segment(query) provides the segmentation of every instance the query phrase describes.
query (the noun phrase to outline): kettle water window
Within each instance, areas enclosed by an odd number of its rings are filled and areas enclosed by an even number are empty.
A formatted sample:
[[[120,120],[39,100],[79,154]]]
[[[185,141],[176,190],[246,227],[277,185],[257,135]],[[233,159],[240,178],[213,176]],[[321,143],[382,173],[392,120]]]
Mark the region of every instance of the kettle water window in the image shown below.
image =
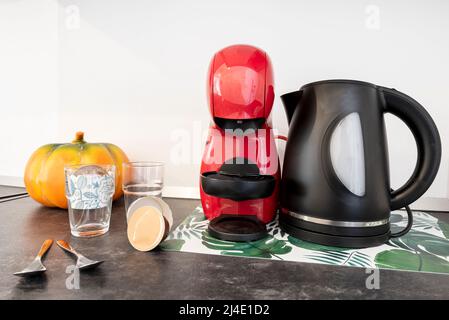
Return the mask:
[[[337,176],[344,186],[355,195],[360,196],[365,195],[365,165],[363,139],[360,117],[358,113],[354,112],[343,118],[336,127],[331,137],[330,144],[330,153],[332,165]]]

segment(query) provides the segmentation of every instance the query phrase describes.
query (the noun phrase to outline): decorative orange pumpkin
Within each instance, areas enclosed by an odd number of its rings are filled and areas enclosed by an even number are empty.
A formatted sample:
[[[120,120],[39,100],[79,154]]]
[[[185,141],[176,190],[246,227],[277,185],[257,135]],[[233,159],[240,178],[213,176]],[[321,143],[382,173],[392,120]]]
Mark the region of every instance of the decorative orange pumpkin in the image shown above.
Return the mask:
[[[122,196],[122,163],[128,161],[126,154],[118,147],[112,144],[106,143],[87,143],[84,139],[84,132],[77,132],[75,140],[67,144],[48,144],[41,147],[34,152],[28,161],[25,171],[24,178],[26,189],[30,196],[35,200],[48,207],[54,207],[67,208],[67,200],[65,194],[65,186],[64,165],[91,164],[112,164],[116,166],[115,190],[114,199],[115,200]]]

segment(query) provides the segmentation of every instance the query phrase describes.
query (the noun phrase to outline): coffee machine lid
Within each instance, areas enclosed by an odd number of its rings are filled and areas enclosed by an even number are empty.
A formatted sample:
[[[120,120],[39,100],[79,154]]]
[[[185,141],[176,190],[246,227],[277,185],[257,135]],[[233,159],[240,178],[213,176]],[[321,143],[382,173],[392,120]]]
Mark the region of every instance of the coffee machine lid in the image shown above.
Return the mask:
[[[265,120],[269,117],[274,101],[274,82],[271,61],[266,52],[254,46],[241,44],[226,47],[215,53],[209,66],[207,92],[211,114],[214,119],[247,120],[260,118]]]
[[[255,241],[264,238],[268,233],[265,225],[254,216],[225,214],[213,219],[209,224],[208,231],[212,237],[222,240],[239,242]]]

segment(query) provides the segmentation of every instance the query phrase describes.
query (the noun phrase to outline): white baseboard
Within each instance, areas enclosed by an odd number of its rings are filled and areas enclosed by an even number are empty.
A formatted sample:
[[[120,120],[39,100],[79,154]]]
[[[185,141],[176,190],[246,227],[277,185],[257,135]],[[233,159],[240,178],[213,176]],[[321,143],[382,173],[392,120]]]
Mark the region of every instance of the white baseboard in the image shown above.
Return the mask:
[[[446,198],[424,197],[417,200],[417,201],[410,205],[410,208],[414,210],[430,211],[449,212],[449,199],[447,198]]]
[[[200,199],[199,193],[199,189],[198,188],[190,187],[184,187],[168,186],[164,186],[163,192],[163,196],[166,197],[176,198],[195,199]]]
[[[25,187],[24,184],[23,177],[7,176],[0,176],[0,185],[10,186],[19,187]]]
[[[423,197],[412,204],[410,207],[415,210],[436,211],[445,212],[449,212],[449,199],[447,198]],[[198,188],[192,187],[169,186],[165,186],[163,192],[164,197],[180,198],[189,199],[200,199]],[[20,187],[24,187],[23,179],[22,177],[4,176],[0,176],[0,185],[16,186]]]
[[[198,188],[190,187],[169,186],[165,186],[163,190],[163,196],[166,197],[180,198],[193,199],[199,199],[199,192]],[[0,176],[0,185],[20,187],[24,187],[23,177],[5,176]]]

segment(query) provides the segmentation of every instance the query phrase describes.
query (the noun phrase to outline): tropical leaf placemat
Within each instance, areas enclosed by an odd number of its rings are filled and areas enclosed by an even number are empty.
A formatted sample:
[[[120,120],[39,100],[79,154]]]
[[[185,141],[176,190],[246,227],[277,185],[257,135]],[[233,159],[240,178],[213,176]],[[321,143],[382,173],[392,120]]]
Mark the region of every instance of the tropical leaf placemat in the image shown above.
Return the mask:
[[[361,249],[353,249],[325,246],[303,241],[290,236],[279,228],[277,219],[267,225],[269,235],[265,238],[257,241],[240,243],[219,240],[212,237],[207,233],[208,221],[204,215],[201,207],[197,207],[168,237],[161,245],[161,250],[172,251],[178,251],[207,254],[247,257],[337,265],[370,268],[381,268],[449,274],[449,224],[441,221],[426,212],[414,212],[414,223],[412,229],[403,237],[392,239],[387,243],[376,247]],[[391,226],[394,233],[406,226],[406,212],[396,211],[391,214]]]

